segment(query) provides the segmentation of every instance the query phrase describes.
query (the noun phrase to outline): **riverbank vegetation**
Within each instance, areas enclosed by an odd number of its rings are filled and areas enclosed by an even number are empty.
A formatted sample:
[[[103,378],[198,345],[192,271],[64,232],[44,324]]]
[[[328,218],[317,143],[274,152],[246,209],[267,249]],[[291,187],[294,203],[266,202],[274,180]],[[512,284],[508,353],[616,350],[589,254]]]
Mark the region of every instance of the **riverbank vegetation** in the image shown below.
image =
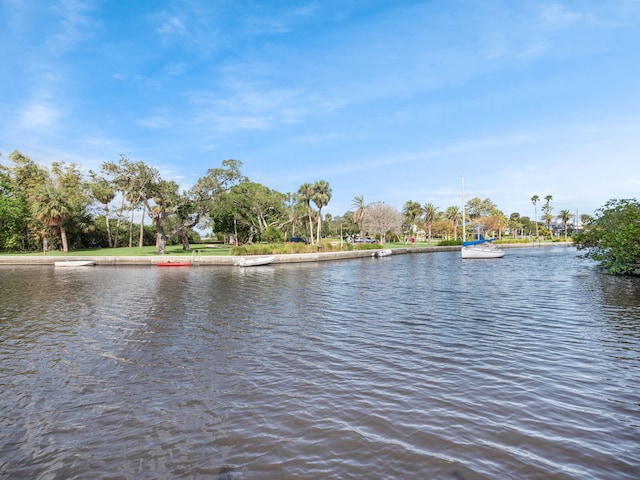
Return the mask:
[[[155,254],[174,253],[173,245],[188,253],[194,249],[194,243],[205,242],[237,247],[237,251],[266,250],[265,244],[272,245],[271,249],[286,252],[363,248],[379,248],[379,244],[397,242],[403,245],[436,245],[441,242],[460,243],[463,235],[461,208],[456,206],[441,208],[431,203],[406,202],[402,211],[382,202],[366,202],[362,196],[354,196],[353,209],[337,217],[322,211],[330,203],[333,193],[328,181],[322,180],[302,184],[295,193],[282,193],[248,179],[241,172],[242,162],[231,159],[222,161],[220,167],[210,168],[189,190],[182,190],[176,182],[164,179],[157,168],[121,155],[118,161],[103,162],[99,172],[84,172],[80,166],[56,161],[48,167],[38,164],[17,150],[5,157],[0,156],[0,252],[62,252],[109,249],[118,252],[122,247],[143,249],[152,246]],[[558,216],[552,216],[551,195],[546,195],[542,223],[515,212],[507,216],[489,199],[473,198],[466,203],[466,239],[478,236],[528,242],[533,238],[566,238],[578,222],[568,210],[562,210]]]
[[[596,212],[593,219],[586,227],[584,231],[576,235],[575,240],[578,249],[585,251],[585,256],[600,262],[601,268],[608,273],[633,276],[640,276],[640,203],[635,199],[626,199],[618,200],[614,199],[608,202]]]

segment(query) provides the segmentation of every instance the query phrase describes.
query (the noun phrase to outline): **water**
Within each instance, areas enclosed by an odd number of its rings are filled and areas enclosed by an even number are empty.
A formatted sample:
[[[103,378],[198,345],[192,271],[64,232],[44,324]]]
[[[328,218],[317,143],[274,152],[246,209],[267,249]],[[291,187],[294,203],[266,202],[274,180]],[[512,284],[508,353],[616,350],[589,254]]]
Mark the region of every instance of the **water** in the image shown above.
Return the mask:
[[[457,253],[401,255],[384,258],[249,268],[213,267],[162,269],[151,267],[102,267],[56,270],[52,267],[0,267],[0,479],[147,479],[170,478],[219,479],[351,479],[374,478],[397,479],[637,479],[640,471],[640,281],[600,275],[592,263],[577,258],[574,248],[510,249],[502,260],[462,261]]]

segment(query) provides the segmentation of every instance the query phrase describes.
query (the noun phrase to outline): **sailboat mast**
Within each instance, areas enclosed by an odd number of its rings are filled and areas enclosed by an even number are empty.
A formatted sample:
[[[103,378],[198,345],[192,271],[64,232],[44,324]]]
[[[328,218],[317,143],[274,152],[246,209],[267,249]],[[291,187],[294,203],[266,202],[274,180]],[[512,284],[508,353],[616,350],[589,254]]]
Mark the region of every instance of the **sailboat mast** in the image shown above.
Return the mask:
[[[462,242],[464,243],[466,240],[466,225],[465,210],[464,189],[464,178],[462,175],[461,179],[462,183]]]

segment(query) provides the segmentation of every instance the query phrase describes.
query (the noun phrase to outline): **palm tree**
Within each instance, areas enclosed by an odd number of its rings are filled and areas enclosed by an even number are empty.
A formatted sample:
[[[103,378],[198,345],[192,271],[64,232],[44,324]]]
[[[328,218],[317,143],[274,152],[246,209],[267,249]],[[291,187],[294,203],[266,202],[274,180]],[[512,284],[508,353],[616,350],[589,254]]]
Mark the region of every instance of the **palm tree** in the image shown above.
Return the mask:
[[[313,243],[314,239],[312,213],[311,203],[314,192],[314,187],[309,183],[305,183],[299,187],[298,194],[301,202],[306,206],[308,217],[310,232],[310,242]]]
[[[461,213],[459,207],[455,206],[451,206],[447,208],[445,214],[446,218],[450,221],[454,232],[454,240],[457,240],[457,230],[458,224],[461,218]]]
[[[91,190],[94,197],[98,202],[104,205],[105,213],[105,223],[108,242],[108,246],[112,248],[112,241],[109,218],[109,205],[115,197],[115,192],[111,184],[104,179],[95,177],[94,181],[91,185]]]
[[[67,202],[63,191],[50,185],[43,185],[34,192],[31,205],[32,214],[38,220],[48,227],[56,227],[60,230],[61,241],[64,253],[68,253],[68,244],[66,232],[64,225],[72,217],[72,208]]]
[[[353,219],[356,224],[359,225],[360,231],[360,236],[362,236],[362,225],[364,221],[366,212],[365,204],[364,199],[362,195],[354,197],[352,202],[352,206],[356,209],[353,215]]]
[[[328,204],[332,196],[332,191],[330,187],[328,182],[324,180],[320,180],[315,182],[313,186],[313,192],[311,199],[315,204],[318,209],[317,239],[317,243],[320,245],[322,216],[321,212],[322,208]]]
[[[403,209],[403,213],[408,222],[411,226],[412,230],[412,234],[415,234],[416,228],[415,222],[417,218],[421,216],[423,211],[420,203],[411,200],[406,202]]]
[[[570,211],[566,209],[559,211],[559,215],[558,217],[562,223],[565,235],[565,241],[567,240],[568,236],[567,230],[567,226],[568,222],[574,215],[570,213]]]
[[[539,235],[538,230],[537,213],[537,209],[536,205],[539,200],[540,199],[538,195],[531,196],[531,200],[534,206],[534,221],[536,228],[536,238]]]
[[[423,209],[425,217],[425,222],[428,228],[428,243],[431,243],[432,231],[432,225],[436,217],[439,208],[430,203],[424,205]]]
[[[552,235],[551,224],[552,219],[553,221],[553,217],[551,214],[551,209],[552,211],[553,207],[551,207],[550,202],[553,198],[552,195],[548,195],[544,197],[545,199],[545,204],[542,208],[543,212],[544,210],[544,215],[545,221],[547,228],[550,233],[550,235]]]

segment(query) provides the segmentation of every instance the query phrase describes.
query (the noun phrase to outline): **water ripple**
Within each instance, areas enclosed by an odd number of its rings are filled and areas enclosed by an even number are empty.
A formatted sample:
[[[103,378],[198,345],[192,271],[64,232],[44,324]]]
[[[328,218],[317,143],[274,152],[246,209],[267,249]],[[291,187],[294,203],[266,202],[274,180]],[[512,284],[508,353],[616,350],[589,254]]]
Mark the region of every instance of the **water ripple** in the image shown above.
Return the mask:
[[[409,478],[492,479],[496,478],[633,479],[640,468],[640,307],[640,282],[600,275],[592,264],[577,259],[572,248],[514,250],[498,262],[462,262],[455,253],[393,256],[375,262],[367,259],[321,264],[278,265],[248,270],[224,267],[169,270],[130,267],[94,268],[74,275],[43,268],[8,268],[0,271],[0,385],[1,478],[276,478]]]

